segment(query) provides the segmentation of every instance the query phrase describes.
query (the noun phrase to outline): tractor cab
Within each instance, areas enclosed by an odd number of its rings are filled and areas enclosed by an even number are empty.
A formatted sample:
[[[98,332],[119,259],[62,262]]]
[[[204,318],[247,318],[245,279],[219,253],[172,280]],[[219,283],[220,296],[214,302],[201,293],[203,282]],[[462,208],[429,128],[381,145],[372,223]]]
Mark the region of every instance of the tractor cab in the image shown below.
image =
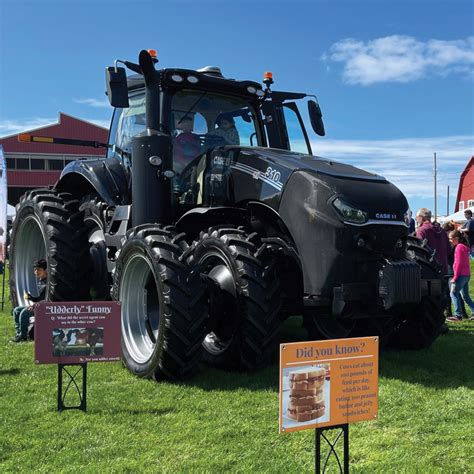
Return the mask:
[[[117,156],[129,166],[133,137],[149,128],[169,136],[172,168],[177,176],[194,160],[212,148],[228,146],[241,147],[262,147],[289,150],[312,155],[311,143],[296,101],[306,100],[311,124],[318,135],[325,135],[319,105],[313,100],[308,100],[305,93],[272,92],[269,87],[273,81],[270,73],[265,73],[264,88],[259,83],[225,78],[218,67],[207,67],[199,70],[175,69],[150,70],[148,84],[144,73],[126,77],[124,68],[115,67],[107,68],[107,86],[110,103],[115,107],[110,136],[110,148],[107,156]],[[123,61],[128,68],[143,73],[141,66]]]

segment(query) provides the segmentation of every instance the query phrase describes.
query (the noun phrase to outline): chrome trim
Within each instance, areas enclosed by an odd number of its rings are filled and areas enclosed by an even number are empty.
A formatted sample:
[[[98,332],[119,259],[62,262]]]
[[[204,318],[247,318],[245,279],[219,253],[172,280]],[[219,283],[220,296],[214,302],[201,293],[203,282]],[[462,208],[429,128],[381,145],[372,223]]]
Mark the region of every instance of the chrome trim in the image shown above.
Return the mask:
[[[401,225],[407,228],[409,228],[409,224],[408,226],[404,221],[400,221],[380,220],[372,219],[362,224],[359,224],[352,222],[347,221],[343,221],[344,224],[356,226],[358,227],[372,225],[394,225],[401,226]]]

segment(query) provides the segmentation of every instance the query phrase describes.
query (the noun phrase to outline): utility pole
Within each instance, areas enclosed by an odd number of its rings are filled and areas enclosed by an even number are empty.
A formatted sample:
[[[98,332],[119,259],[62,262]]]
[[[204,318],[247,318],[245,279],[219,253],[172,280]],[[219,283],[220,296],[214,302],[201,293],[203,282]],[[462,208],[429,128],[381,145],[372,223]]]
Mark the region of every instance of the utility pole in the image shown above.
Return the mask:
[[[436,151],[434,154],[434,219],[436,222],[437,218],[437,160]]]
[[[447,189],[447,201],[446,212],[446,216],[448,216],[450,214],[449,209],[449,199],[450,187],[448,184]]]

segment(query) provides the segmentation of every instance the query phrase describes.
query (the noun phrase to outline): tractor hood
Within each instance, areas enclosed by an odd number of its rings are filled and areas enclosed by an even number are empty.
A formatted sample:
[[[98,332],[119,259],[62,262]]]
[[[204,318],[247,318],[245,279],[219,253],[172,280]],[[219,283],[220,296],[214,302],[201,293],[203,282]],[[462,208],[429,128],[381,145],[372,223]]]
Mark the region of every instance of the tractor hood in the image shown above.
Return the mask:
[[[305,202],[313,208],[328,215],[333,216],[335,210],[331,203],[338,198],[351,207],[359,209],[367,214],[367,220],[374,221],[394,222],[403,224],[404,215],[408,208],[407,200],[401,191],[394,185],[381,176],[360,169],[350,165],[310,155],[296,153],[282,150],[263,148],[242,148],[234,150],[233,168],[253,175],[254,179],[262,181],[262,190],[272,187],[282,192],[283,201],[290,199],[294,196],[304,197]],[[276,209],[281,204],[272,199],[270,205]],[[265,199],[264,192],[260,196]],[[274,195],[269,190],[268,195]]]
[[[241,156],[251,156],[260,157],[263,161],[274,164],[292,171],[300,170],[313,171],[321,175],[331,176],[346,179],[352,179],[368,181],[375,181],[388,183],[384,177],[365,171],[350,165],[330,160],[320,157],[283,150],[264,148],[241,148]]]

